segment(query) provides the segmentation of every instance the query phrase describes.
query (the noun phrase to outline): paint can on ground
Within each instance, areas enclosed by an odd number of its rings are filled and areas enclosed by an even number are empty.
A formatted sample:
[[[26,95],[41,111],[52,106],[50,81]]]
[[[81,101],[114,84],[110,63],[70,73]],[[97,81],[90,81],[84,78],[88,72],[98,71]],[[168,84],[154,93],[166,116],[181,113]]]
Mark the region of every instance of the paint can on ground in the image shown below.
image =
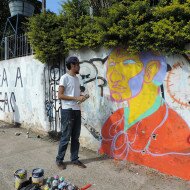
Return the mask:
[[[44,180],[44,170],[40,168],[35,168],[37,169],[33,169],[32,174],[32,182],[33,184],[37,184],[41,186],[42,184],[43,186]]]
[[[23,169],[21,169],[17,170],[14,174],[15,182],[15,189],[17,190],[22,183],[26,181],[27,181],[27,171]]]

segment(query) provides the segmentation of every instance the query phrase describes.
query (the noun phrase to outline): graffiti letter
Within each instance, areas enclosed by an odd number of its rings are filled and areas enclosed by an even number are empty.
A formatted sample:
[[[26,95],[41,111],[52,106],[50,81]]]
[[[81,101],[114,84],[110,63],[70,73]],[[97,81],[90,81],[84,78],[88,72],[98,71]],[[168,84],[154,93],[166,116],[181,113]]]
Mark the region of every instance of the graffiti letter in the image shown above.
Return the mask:
[[[8,88],[8,84],[6,72],[5,67],[3,70],[3,76],[1,86],[3,86],[3,81],[7,81],[6,82]]]
[[[14,109],[16,102],[16,98],[14,92],[11,92],[10,103],[11,107],[13,112],[15,112],[15,109]]]
[[[0,110],[3,111],[2,107],[0,105]],[[0,102],[1,103],[3,102],[0,97]],[[0,92],[0,96],[2,95],[2,92]]]
[[[20,79],[21,85],[22,88],[23,86],[21,74],[19,66],[17,69],[16,79],[15,84],[15,88],[17,85],[17,79]]]
[[[4,113],[7,105],[8,111],[9,113],[10,111],[9,106],[8,97],[7,93],[5,93],[4,100]]]

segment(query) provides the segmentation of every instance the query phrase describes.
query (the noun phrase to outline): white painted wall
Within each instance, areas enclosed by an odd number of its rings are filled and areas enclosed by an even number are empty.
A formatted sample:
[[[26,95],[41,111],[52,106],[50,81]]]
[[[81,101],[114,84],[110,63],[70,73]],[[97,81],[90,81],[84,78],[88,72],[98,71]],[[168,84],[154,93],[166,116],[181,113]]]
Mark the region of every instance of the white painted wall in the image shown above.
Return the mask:
[[[165,95],[165,99],[169,106],[174,110],[185,120],[189,127],[190,127],[190,65],[185,58],[179,55],[172,55],[174,56],[166,57],[166,59],[167,63],[172,67],[172,71],[168,72],[164,82]]]
[[[86,74],[86,75],[90,74],[88,79],[84,80],[85,81],[89,80],[90,79],[95,78],[95,80],[84,85],[86,89],[84,93],[85,94],[89,94],[90,98],[81,105],[83,117],[88,125],[96,126],[96,131],[100,132],[102,124],[104,123],[112,111],[114,111],[118,105],[113,105],[113,103],[110,103],[109,96],[109,90],[107,84],[103,89],[103,96],[101,96],[101,89],[98,85],[103,83],[102,80],[98,79],[98,77],[103,77],[106,81],[106,64],[101,61],[92,61],[91,63],[87,62],[92,59],[101,58],[102,60],[108,56],[110,51],[102,48],[96,51],[88,50],[84,50],[72,52],[71,50],[70,55],[74,55],[79,57],[80,62],[82,62],[80,65],[80,74]],[[78,75],[81,84],[83,84],[84,83],[80,75]],[[92,66],[93,63],[95,67]],[[96,71],[97,68],[97,73]]]
[[[22,124],[22,126],[35,128],[36,129],[47,131],[49,128],[49,124],[46,117],[45,113],[45,109],[44,76],[44,64],[33,58],[33,56],[24,57],[18,58],[2,61],[0,63],[0,100],[7,100],[0,103],[0,119],[9,122],[18,122]]]
[[[99,76],[106,79],[106,62],[104,63],[100,61],[92,61],[89,63],[90,60],[94,59],[99,58],[103,59],[109,55],[111,51],[101,48],[101,49],[94,51],[88,49],[84,49],[79,51],[70,51],[70,56],[73,55],[78,56],[81,63],[81,67],[80,74],[90,74],[91,79],[95,77],[97,79],[93,81],[84,85],[86,89],[86,93],[90,94],[90,98],[82,104],[82,111],[83,123],[82,134],[81,136],[85,145],[87,144],[87,147],[94,147],[91,149],[97,150],[101,142],[94,138],[88,131],[92,129],[99,133],[101,136],[101,129],[106,120],[108,119],[111,113],[122,107],[127,107],[127,102],[119,103],[114,102],[110,100],[110,94],[108,86],[103,87],[103,96],[101,96],[101,89],[97,86],[102,83],[97,77]],[[163,84],[164,88],[165,99],[168,105],[174,110],[185,120],[190,128],[190,69],[190,65],[184,57],[177,55],[168,57],[166,55],[166,63],[170,65],[173,71],[167,73]],[[80,77],[81,83],[84,83],[85,80]],[[180,66],[174,66],[180,62]],[[175,101],[173,95],[177,100],[179,101]],[[185,106],[184,104],[189,105]]]
[[[81,84],[83,84],[86,90],[85,90],[84,94],[89,94],[91,97],[81,104],[82,118],[81,142],[82,146],[84,146],[96,151],[99,149],[101,142],[102,141],[94,137],[90,131],[95,130],[100,137],[101,133],[101,128],[103,124],[109,116],[115,109],[114,105],[109,101],[109,90],[107,86],[103,88],[103,98],[101,95],[101,88],[97,85],[102,84],[102,80],[101,80],[96,77],[102,77],[106,80],[106,65],[102,60],[95,61],[91,61],[89,60],[99,58],[103,60],[105,58],[109,55],[110,50],[108,50],[101,48],[95,51],[88,49],[83,49],[79,51],[70,51],[69,57],[73,55],[78,57],[81,63],[80,66],[80,74],[85,75],[89,75],[89,78],[82,80],[81,76],[78,75]],[[95,78],[93,81],[86,84],[83,83],[88,80]]]
[[[171,107],[180,114],[187,123],[190,123],[190,64],[182,56],[178,55],[173,55],[169,57],[166,56],[166,61],[172,68],[172,74],[167,73],[164,82],[164,89],[165,97],[166,101],[169,105]],[[123,103],[121,104],[110,101],[109,95],[109,90],[108,86],[103,88],[103,98],[100,94],[100,89],[97,85],[101,83],[101,80],[97,79],[85,85],[86,89],[86,93],[90,93],[90,98],[85,102],[82,105],[83,116],[88,124],[95,126],[98,131],[100,131],[101,127],[112,111],[114,111],[119,108],[123,107]],[[95,70],[87,61],[95,58],[99,58],[103,59],[110,54],[110,50],[102,49],[95,51],[97,52],[91,50],[71,51],[69,55],[75,55],[79,57],[81,63],[81,68],[80,73],[84,73],[89,74],[93,77],[100,76],[106,79],[106,63],[102,63],[101,61],[93,61],[93,63],[97,69],[98,73],[95,72]],[[172,95],[174,95],[179,101],[174,101]],[[181,63],[176,67],[174,65]],[[182,105],[187,104],[188,106]],[[79,76],[80,80],[82,78]]]
[[[84,84],[86,90],[83,94],[89,94],[90,98],[81,104],[82,118],[81,144],[84,146],[96,151],[99,149],[101,143],[101,139],[94,138],[94,136],[88,131],[95,131],[101,138],[101,129],[103,125],[108,118],[113,112],[127,104],[128,103],[116,103],[110,100],[110,95],[108,86],[103,87],[103,96],[101,96],[101,89],[98,85],[103,83],[101,79],[98,79],[99,76],[106,80],[106,62],[99,60],[97,62],[96,58],[99,58],[103,60],[110,54],[111,50],[102,48],[95,51],[88,49],[83,49],[79,51],[70,51],[69,57],[70,56],[74,55],[78,57],[81,63],[80,66],[80,74],[90,74],[89,78],[97,78],[91,82]],[[84,81],[79,74],[78,76],[82,85]],[[93,62],[89,60],[95,59]]]
[[[31,127],[45,131],[50,130],[45,105],[45,84],[44,71],[45,65],[32,57],[34,56],[29,56],[25,57],[13,59],[0,62],[0,100],[7,99],[7,102],[0,102],[0,120],[11,122],[18,122],[27,127]],[[87,49],[83,49],[80,51],[70,51],[70,55],[74,55],[78,56],[81,63],[81,69],[80,74],[89,75],[87,79],[83,79],[79,76],[81,82],[87,90],[83,93],[89,93],[90,98],[81,104],[82,110],[82,122],[81,145],[97,151],[100,145],[101,140],[97,138],[101,136],[101,129],[103,125],[112,112],[122,107],[127,107],[127,103],[117,103],[110,100],[110,94],[108,86],[103,87],[103,97],[102,94],[101,89],[98,85],[104,84],[102,79],[106,79],[106,63],[104,59],[110,54],[110,50],[102,49],[94,51]],[[186,104],[190,105],[190,66],[184,58],[180,56],[171,56],[166,58],[167,63],[171,66],[175,74],[167,73],[164,83],[164,88],[165,98],[168,105],[176,111],[189,125],[190,121],[190,106],[185,106],[182,104]],[[85,82],[91,79],[94,79],[90,82],[85,84]],[[180,62],[180,66],[174,67]]]

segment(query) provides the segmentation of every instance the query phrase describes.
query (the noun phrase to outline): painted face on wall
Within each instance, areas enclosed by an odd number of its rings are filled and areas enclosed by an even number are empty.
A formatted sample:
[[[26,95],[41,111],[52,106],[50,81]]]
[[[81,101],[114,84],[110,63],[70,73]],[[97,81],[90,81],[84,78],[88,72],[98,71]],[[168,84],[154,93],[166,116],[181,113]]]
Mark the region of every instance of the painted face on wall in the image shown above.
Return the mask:
[[[113,51],[108,58],[107,63],[107,79],[110,92],[112,100],[117,101],[115,102],[120,102],[134,98],[142,94],[143,90],[143,86],[146,84],[151,84],[146,90],[145,97],[146,99],[148,93],[154,90],[158,95],[158,88],[163,82],[166,73],[166,69],[167,65],[166,66],[165,58],[159,55],[154,54],[150,53],[131,54],[125,49],[120,49],[118,48]]]
[[[136,55],[128,54],[126,49],[115,49],[110,55],[107,61],[107,78],[111,96],[114,101],[120,102],[128,99],[136,95],[140,90],[142,86],[143,79],[142,75],[143,69],[143,64],[140,59],[139,55]],[[138,81],[137,83],[134,81]]]
[[[134,124],[140,120],[146,117],[154,112],[159,109],[159,108],[162,103],[162,98],[160,95],[160,90],[159,86],[163,83],[164,78],[166,74],[167,65],[163,56],[149,52],[145,53],[134,54],[130,54],[126,49],[115,49],[111,54],[108,59],[107,64],[107,78],[111,97],[113,101],[119,102],[128,101],[128,107],[124,107],[125,122],[125,126],[124,130],[128,129]]]

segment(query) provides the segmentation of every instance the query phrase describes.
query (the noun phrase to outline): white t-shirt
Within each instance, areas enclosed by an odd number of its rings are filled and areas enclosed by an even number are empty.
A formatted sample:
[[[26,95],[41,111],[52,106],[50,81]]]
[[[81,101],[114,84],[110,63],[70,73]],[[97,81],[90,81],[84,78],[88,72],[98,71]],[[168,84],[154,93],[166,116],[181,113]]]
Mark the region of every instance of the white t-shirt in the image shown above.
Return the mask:
[[[59,86],[64,86],[64,95],[74,97],[79,97],[80,95],[80,85],[79,80],[77,76],[72,76],[67,73],[63,75],[60,79]],[[80,110],[80,105],[76,103],[78,102],[74,100],[61,100],[62,108],[63,109],[67,109],[72,108],[74,110]]]

